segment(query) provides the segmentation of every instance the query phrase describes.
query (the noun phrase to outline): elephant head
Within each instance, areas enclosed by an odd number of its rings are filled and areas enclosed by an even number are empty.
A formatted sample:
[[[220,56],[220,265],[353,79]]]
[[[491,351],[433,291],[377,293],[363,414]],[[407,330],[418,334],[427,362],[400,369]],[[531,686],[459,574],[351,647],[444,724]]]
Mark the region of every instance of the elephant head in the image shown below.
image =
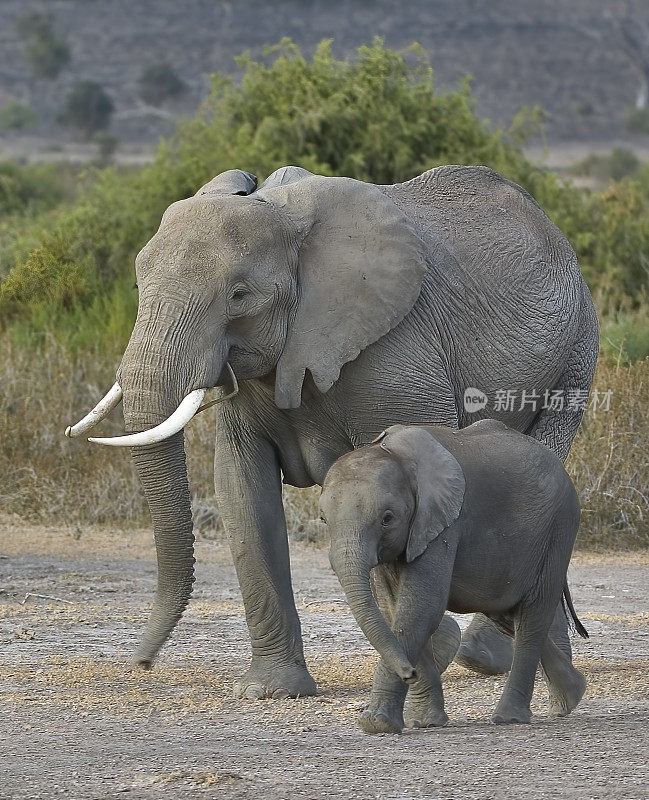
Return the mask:
[[[463,471],[454,456],[427,430],[419,427],[392,426],[371,444],[343,456],[333,464],[326,476],[320,501],[321,514],[330,534],[330,561],[346,595],[354,616],[365,635],[388,667],[405,680],[413,678],[414,668],[381,613],[371,591],[370,572],[375,565],[403,558],[409,563],[423,554],[430,542],[458,518],[463,503],[465,484]]]
[[[398,207],[375,186],[350,179],[317,177],[297,167],[279,169],[258,190],[255,176],[235,169],[215,177],[192,197],[170,205],[157,232],[136,258],[136,271],[139,299],[137,318],[113,388],[93,411],[65,433],[69,436],[83,435],[123,399],[127,436],[90,441],[129,446],[151,509],[158,555],[158,588],[153,612],[135,661],[148,667],[187,605],[193,579],[193,532],[182,429],[199,408],[206,390],[229,381],[259,379],[274,380],[275,402],[280,409],[300,406],[303,381],[308,368],[319,391],[326,392],[339,377],[340,368],[401,321],[417,299],[425,269],[424,245]]]

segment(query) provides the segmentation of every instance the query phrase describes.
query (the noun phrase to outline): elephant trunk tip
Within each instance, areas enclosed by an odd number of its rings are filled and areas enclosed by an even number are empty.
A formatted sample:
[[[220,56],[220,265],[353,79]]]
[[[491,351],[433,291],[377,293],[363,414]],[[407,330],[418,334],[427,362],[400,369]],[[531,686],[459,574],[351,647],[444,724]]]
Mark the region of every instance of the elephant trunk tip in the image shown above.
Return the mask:
[[[400,670],[398,674],[406,684],[411,684],[417,681],[418,677],[417,671],[410,665],[404,665]]]
[[[136,655],[133,659],[133,663],[135,666],[140,668],[144,671],[150,671],[153,666],[153,658],[137,657]]]

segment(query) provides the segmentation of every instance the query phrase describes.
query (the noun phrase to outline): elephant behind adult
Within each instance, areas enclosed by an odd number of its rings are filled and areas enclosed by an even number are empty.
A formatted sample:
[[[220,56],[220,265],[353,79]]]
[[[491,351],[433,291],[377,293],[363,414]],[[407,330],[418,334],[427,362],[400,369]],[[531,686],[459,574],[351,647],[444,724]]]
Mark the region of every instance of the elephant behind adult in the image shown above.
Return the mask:
[[[192,198],[173,204],[165,213],[159,230],[135,260],[140,299],[137,319],[107,408],[123,393],[126,430],[145,434],[108,440],[113,444],[129,444],[151,508],[158,554],[158,588],[154,609],[135,660],[149,666],[186,606],[193,582],[192,522],[181,428],[196,411],[206,388],[228,384],[228,364],[241,383],[239,394],[221,405],[217,418],[215,486],[240,583],[252,642],[252,665],[236,687],[242,697],[275,697],[312,693],[316,689],[304,662],[299,620],[292,593],[280,480],[299,487],[321,484],[332,461],[394,424],[426,422],[460,427],[488,415],[539,438],[565,459],[582,416],[581,403],[539,410],[530,399],[554,390],[588,392],[597,358],[597,324],[592,302],[569,243],[526,192],[489,169],[480,167],[441,167],[396,186],[376,186],[349,179],[314,176],[298,168],[282,168],[257,190],[254,176],[235,170],[219,175]],[[480,414],[467,414],[461,401],[467,387],[481,388],[490,401]],[[517,404],[493,408],[498,391],[514,390]],[[70,430],[72,435],[83,433],[104,414],[104,408]],[[468,656],[479,669],[481,654],[468,643]]]

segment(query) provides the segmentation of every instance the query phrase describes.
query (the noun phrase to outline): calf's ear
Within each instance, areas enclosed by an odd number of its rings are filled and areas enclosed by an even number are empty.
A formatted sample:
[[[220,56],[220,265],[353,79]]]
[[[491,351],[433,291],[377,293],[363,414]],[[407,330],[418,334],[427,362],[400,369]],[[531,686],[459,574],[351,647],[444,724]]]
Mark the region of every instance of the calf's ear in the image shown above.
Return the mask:
[[[410,562],[424,552],[428,544],[457,519],[461,511],[465,490],[465,479],[461,466],[452,454],[430,433],[422,427],[397,425],[387,429],[380,441],[380,446],[395,456],[405,468],[411,482],[416,501],[416,505],[410,529],[406,550],[406,560]]]

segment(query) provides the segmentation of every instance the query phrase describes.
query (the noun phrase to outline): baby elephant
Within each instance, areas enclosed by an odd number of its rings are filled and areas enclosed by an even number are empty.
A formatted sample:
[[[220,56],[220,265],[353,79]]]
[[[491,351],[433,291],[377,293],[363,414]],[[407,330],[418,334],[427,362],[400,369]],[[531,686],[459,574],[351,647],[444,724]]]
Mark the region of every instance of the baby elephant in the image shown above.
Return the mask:
[[[551,638],[551,624],[562,595],[579,634],[588,636],[575,614],[565,577],[579,525],[580,507],[576,491],[560,460],[541,443],[494,420],[483,420],[459,431],[440,426],[392,426],[371,444],[340,457],[331,467],[324,482],[319,508],[331,536],[330,558],[359,626],[382,657],[375,673],[369,707],[360,717],[361,728],[368,733],[401,732],[404,726],[403,706],[409,685],[414,702],[410,723],[418,728],[447,724],[440,678],[430,640],[447,609],[459,613],[483,612],[502,630],[515,638],[512,669],[492,720],[499,723],[528,723],[535,676],[540,659],[549,688],[551,715],[570,714],[584,694],[586,680]],[[370,570],[381,609],[374,598],[370,582]]]

